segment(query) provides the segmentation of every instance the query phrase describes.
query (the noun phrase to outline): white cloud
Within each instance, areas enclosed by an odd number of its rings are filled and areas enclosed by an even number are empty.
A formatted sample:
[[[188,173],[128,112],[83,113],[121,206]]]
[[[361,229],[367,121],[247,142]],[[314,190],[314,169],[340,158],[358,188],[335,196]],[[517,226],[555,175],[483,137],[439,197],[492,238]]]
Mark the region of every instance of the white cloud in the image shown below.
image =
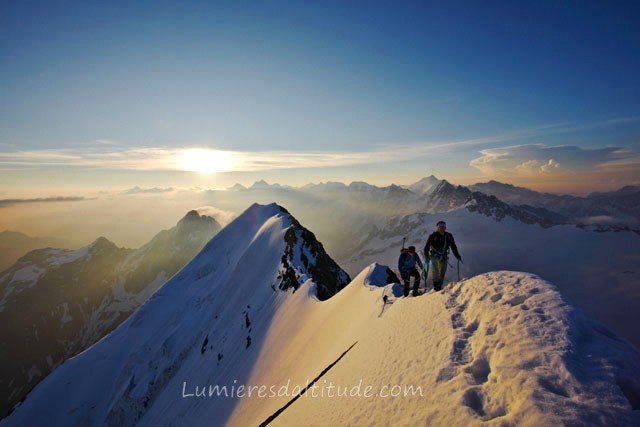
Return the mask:
[[[536,160],[528,160],[514,167],[515,170],[518,175],[529,176],[537,174],[539,169],[539,162]]]
[[[233,212],[221,209],[216,207],[210,206],[203,206],[195,209],[200,215],[212,216],[223,226],[225,226],[234,220],[237,215]]]
[[[8,207],[19,204],[34,203],[52,203],[71,202],[75,202],[89,200],[84,197],[76,196],[63,197],[62,196],[58,197],[35,198],[25,199],[4,199],[0,200],[0,208]]]
[[[96,144],[105,145],[121,145],[120,143],[107,139],[98,139],[94,141]]]
[[[481,156],[471,161],[470,165],[478,169],[484,174],[489,176],[506,177],[514,175],[523,176],[530,176],[547,175],[566,172],[591,171],[595,168],[600,167],[612,162],[622,162],[634,164],[640,164],[640,156],[638,152],[623,149],[616,147],[609,147],[593,149],[587,149],[575,146],[548,146],[540,144],[523,145],[481,150]]]
[[[540,169],[541,173],[551,173],[560,169],[560,163],[559,163],[553,159],[549,159],[547,163],[540,166]]]

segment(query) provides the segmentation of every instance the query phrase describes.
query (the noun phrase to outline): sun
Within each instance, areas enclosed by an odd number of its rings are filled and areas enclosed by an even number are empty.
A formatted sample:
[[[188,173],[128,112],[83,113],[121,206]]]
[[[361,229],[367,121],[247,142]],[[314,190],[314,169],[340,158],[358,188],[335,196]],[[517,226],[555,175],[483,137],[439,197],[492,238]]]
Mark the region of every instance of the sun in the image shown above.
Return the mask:
[[[185,149],[181,155],[182,157],[180,163],[183,170],[202,173],[215,173],[228,171],[232,170],[232,157],[230,152],[208,149]]]

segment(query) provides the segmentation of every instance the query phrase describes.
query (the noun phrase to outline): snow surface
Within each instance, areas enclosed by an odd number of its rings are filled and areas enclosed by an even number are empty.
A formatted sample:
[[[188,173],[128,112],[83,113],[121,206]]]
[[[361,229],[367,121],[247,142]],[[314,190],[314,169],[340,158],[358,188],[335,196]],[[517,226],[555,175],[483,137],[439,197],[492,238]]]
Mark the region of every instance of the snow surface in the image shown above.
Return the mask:
[[[8,298],[15,290],[16,294],[26,287],[31,288],[37,284],[39,279],[47,272],[47,269],[34,264],[29,264],[14,272],[10,281],[2,291],[2,297],[0,300],[0,312],[4,311]],[[47,267],[58,266],[76,261],[81,258],[87,256],[90,249],[94,246],[95,242],[76,251],[61,249],[46,249],[48,257],[45,262]]]
[[[88,255],[90,250],[95,245],[95,241],[89,245],[75,251],[62,249],[50,249],[50,257],[46,260],[47,264],[54,266],[59,266],[65,264],[72,263]]]
[[[15,272],[11,280],[10,284],[19,283],[26,283],[29,287],[33,286],[46,270],[40,268],[36,265],[31,264],[26,266]]]
[[[308,279],[296,292],[274,290],[285,244],[284,237],[292,219],[276,205],[254,205],[212,239],[199,255],[173,277],[123,324],[88,350],[64,363],[36,387],[14,413],[1,422],[1,426],[43,425],[258,425],[285,405],[293,396],[231,398],[183,396],[193,392],[196,387],[246,385],[287,386],[304,385],[345,354],[316,384],[350,387],[362,382],[377,391],[392,385],[421,387],[422,396],[384,397],[302,397],[276,417],[272,425],[478,425],[485,421],[490,425],[631,425],[640,423],[640,354],[601,325],[591,321],[561,298],[554,286],[532,274],[505,271],[491,272],[448,286],[445,291],[414,298],[398,298],[398,285],[388,284],[388,269],[375,263],[365,268],[348,286],[326,301],[317,300],[314,283]],[[294,266],[304,278],[302,266]],[[385,306],[382,294],[390,298]]]
[[[94,341],[111,325],[118,321],[122,314],[133,312],[135,308],[140,306],[157,290],[167,281],[168,277],[165,271],[161,270],[152,281],[143,288],[140,292],[136,293],[128,292],[125,287],[126,281],[123,274],[117,282],[112,285],[112,292],[103,299],[98,307],[90,312],[86,324],[85,330],[82,335],[82,340],[83,344],[89,343]]]
[[[423,396],[373,397],[303,397],[283,413],[273,425],[478,425],[482,421],[491,421],[489,425],[629,425],[640,423],[640,410],[632,411],[630,399],[637,405],[640,388],[640,358],[637,352],[600,325],[590,321],[578,310],[565,303],[552,285],[529,273],[501,271],[485,274],[453,285],[441,293],[397,300],[379,320],[360,332],[357,344],[344,359],[323,377],[324,383],[350,387],[360,383],[372,385],[375,392],[392,385],[423,387]]]
[[[62,306],[63,314],[61,320],[61,324],[60,328],[62,329],[64,323],[67,323],[73,320],[72,316],[70,314],[69,310],[69,306],[67,302],[66,302],[62,304]]]
[[[18,270],[14,273],[10,282],[2,290],[2,297],[0,300],[0,312],[4,311],[6,305],[9,297],[17,290],[23,289],[25,286],[31,288],[36,284],[38,280],[46,271],[36,265],[30,264]]]

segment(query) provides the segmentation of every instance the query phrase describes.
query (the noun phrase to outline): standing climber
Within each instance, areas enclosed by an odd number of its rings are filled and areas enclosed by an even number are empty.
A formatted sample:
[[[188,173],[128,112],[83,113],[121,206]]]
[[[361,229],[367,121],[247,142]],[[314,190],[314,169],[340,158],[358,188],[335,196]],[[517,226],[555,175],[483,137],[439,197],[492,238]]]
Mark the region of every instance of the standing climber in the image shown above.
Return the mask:
[[[420,273],[416,267],[416,263],[422,271],[423,267],[422,261],[415,251],[415,246],[409,246],[406,251],[402,251],[398,261],[398,268],[404,283],[404,295],[406,298],[409,294],[411,277],[414,277],[413,292],[413,296],[418,296],[418,289],[420,282]]]
[[[441,291],[448,263],[448,253],[450,247],[457,260],[461,262],[461,257],[458,251],[453,235],[446,231],[446,223],[440,220],[436,225],[436,231],[431,234],[428,239],[424,249],[425,256],[430,258],[432,267],[433,287],[435,291]]]

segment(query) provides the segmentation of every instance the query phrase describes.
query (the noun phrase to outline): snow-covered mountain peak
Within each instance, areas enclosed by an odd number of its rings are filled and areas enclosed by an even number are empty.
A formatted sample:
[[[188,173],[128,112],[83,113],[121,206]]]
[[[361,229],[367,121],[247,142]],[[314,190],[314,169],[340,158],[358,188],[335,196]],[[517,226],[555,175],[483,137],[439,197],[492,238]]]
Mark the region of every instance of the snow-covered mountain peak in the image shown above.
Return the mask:
[[[445,179],[441,179],[443,180],[438,181],[436,185],[435,191],[442,191],[454,189],[457,187]]]
[[[456,208],[462,206],[470,200],[471,196],[471,192],[468,188],[461,186],[454,186],[446,180],[441,180],[429,194],[429,212],[446,212]]]
[[[351,281],[349,277],[327,254],[322,244],[317,240],[314,234],[302,226],[286,209],[275,203],[264,205],[255,203],[226,227],[207,244],[200,255],[192,263],[200,267],[191,266],[185,273],[195,273],[198,277],[207,274],[203,272],[212,270],[211,263],[215,261],[205,254],[212,252],[218,254],[223,251],[228,264],[237,263],[237,268],[249,268],[266,257],[266,252],[279,259],[276,276],[270,283],[271,289],[296,290],[304,283],[309,280],[316,284],[317,297],[321,300],[329,298]],[[261,245],[267,246],[258,250]]]
[[[433,175],[423,178],[407,187],[408,189],[413,192],[420,195],[427,195],[431,193],[438,185],[442,181]]]
[[[354,181],[354,182],[349,183],[348,188],[353,191],[372,191],[379,188],[375,186],[362,181]]]
[[[322,186],[326,188],[327,189],[343,189],[347,187],[345,183],[333,181],[327,181],[329,182],[319,184],[318,186]]]
[[[249,189],[263,189],[276,188],[281,186],[278,184],[269,185],[265,180],[259,180],[254,183]]]
[[[235,183],[232,187],[227,188],[228,191],[243,191],[247,189],[246,187],[239,183]]]
[[[284,303],[301,311],[308,305],[321,304],[318,300],[328,298],[351,280],[324,251],[323,246],[285,209],[274,203],[269,205],[254,204],[213,238],[196,257],[159,289],[145,304],[114,331],[88,350],[69,360],[41,382],[7,422],[24,425],[45,423],[106,425],[139,423],[143,415],[157,421],[174,405],[191,407],[190,402],[177,398],[175,394],[183,380],[193,382],[206,378],[226,383],[249,373],[257,353],[262,347],[273,317],[294,309],[280,310]],[[155,405],[157,412],[146,414],[151,405]],[[303,286],[307,292],[294,292]]]

